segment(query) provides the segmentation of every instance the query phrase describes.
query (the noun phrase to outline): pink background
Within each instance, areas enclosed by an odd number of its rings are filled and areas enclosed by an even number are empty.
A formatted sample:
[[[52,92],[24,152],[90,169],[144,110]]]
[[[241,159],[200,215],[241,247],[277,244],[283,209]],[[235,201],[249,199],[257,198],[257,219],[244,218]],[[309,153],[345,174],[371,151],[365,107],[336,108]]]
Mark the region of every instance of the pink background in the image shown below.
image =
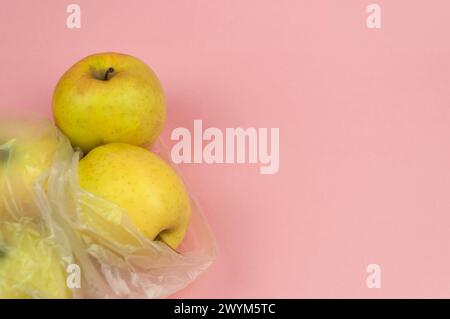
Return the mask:
[[[52,90],[60,75],[73,63],[88,54],[112,50],[136,55],[151,65],[161,78],[167,94],[169,113],[163,139],[171,146],[170,133],[176,127],[192,127],[194,119],[202,119],[205,127],[280,127],[281,169],[277,175],[259,175],[259,165],[226,165],[184,164],[181,168],[203,208],[217,239],[220,254],[213,266],[197,281],[175,297],[450,297],[450,2],[446,0],[425,1],[399,0],[394,1],[332,0],[287,1],[197,0],[148,1],[76,0],[82,11],[82,29],[69,31],[65,26],[67,1],[39,1],[7,0],[0,3],[0,93],[2,106],[49,113]],[[382,30],[371,30],[366,27],[366,6],[373,2],[380,4],[382,11]],[[366,265],[376,263],[382,267],[382,289],[366,288]]]

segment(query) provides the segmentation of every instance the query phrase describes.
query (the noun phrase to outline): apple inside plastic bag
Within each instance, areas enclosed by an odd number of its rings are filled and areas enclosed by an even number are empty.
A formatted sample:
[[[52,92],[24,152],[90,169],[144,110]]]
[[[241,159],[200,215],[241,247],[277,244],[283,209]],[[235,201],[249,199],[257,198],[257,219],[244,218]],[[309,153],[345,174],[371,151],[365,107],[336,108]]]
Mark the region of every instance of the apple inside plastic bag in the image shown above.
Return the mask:
[[[191,221],[184,240],[176,252],[161,241],[152,241],[142,236],[133,226],[122,209],[114,204],[78,188],[77,169],[81,153],[73,150],[68,140],[49,121],[32,119],[6,120],[1,118],[0,126],[0,253],[2,249],[1,225],[15,223],[29,225],[40,233],[41,241],[51,241],[54,250],[60,258],[60,263],[67,273],[67,285],[73,298],[160,298],[168,296],[187,285],[209,267],[216,253],[215,242],[200,210],[191,198]],[[30,298],[52,298],[57,296],[46,294],[35,287],[31,290],[25,287],[15,287]],[[171,162],[163,145],[159,142],[151,149],[169,163]],[[2,273],[2,260],[9,260],[7,255],[0,258],[0,276]],[[7,243],[3,243],[3,250],[14,250]],[[111,212],[120,217],[113,220],[108,217]],[[0,297],[2,288],[2,278],[0,277]],[[45,269],[30,270],[45,272]],[[12,285],[4,280],[3,285]],[[36,247],[41,244],[37,240]]]

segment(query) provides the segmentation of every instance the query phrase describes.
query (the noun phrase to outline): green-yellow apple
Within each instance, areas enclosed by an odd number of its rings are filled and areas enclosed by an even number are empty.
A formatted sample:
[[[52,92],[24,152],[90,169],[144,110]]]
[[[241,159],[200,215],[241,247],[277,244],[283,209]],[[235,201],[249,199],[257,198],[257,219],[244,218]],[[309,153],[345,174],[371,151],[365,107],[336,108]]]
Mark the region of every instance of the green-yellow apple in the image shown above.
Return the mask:
[[[33,205],[33,193],[32,189],[39,176],[51,167],[58,143],[58,133],[56,127],[47,120],[16,119],[18,118],[3,122],[0,126],[0,217],[1,211],[5,211],[6,201],[10,203],[9,207],[13,207],[17,210],[13,213],[30,213],[34,210],[29,208]]]
[[[66,274],[64,265],[57,253],[54,243],[49,239],[42,236],[33,226],[19,223],[14,223],[0,222],[0,299],[36,298],[57,299],[71,298],[71,293],[66,284]]]
[[[157,77],[150,67],[136,58],[129,55],[114,53],[102,53],[89,56],[76,63],[61,77],[55,89],[53,97],[53,112],[56,124],[71,141],[73,146],[77,146],[86,152],[97,146],[112,142],[121,142],[136,145],[150,145],[157,139],[163,127],[166,115],[165,100],[161,85]]]
[[[157,155],[146,149],[128,144],[118,143],[111,143],[95,148],[79,161],[78,175],[80,187],[88,192],[111,202],[124,209],[131,222],[139,232],[151,240],[161,240],[174,249],[180,244],[184,237],[189,224],[190,214],[190,200],[184,184],[175,171]],[[95,216],[89,216],[89,212],[83,219],[91,221],[86,223],[95,223],[94,227],[100,233],[120,236],[124,235],[101,227],[115,227],[120,226],[120,210],[107,209],[103,211],[99,208],[98,212],[115,226],[101,225],[93,221]]]

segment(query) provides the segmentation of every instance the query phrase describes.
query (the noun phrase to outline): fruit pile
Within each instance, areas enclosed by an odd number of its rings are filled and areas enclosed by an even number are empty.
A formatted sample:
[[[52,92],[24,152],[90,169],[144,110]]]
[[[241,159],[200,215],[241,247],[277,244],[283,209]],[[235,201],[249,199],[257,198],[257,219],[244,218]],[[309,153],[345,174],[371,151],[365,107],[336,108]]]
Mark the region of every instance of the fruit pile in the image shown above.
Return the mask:
[[[132,56],[115,53],[102,53],[89,56],[72,66],[60,79],[54,92],[52,109],[56,126],[44,119],[4,116],[0,117],[0,298],[73,298],[164,297],[187,285],[210,264],[214,255],[214,244],[208,229],[195,205],[192,201],[181,178],[164,157],[164,151],[157,141],[163,127],[166,115],[164,95],[158,78],[146,64]]]

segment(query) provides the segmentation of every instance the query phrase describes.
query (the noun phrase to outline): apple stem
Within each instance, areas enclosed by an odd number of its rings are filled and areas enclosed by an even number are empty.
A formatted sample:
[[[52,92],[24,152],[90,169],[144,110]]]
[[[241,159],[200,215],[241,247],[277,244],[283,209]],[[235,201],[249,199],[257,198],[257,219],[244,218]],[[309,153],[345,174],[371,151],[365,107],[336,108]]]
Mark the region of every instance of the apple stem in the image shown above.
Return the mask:
[[[113,70],[115,69],[111,67],[107,69],[104,76],[104,80],[107,81],[108,79],[108,75],[114,73],[115,70]]]

